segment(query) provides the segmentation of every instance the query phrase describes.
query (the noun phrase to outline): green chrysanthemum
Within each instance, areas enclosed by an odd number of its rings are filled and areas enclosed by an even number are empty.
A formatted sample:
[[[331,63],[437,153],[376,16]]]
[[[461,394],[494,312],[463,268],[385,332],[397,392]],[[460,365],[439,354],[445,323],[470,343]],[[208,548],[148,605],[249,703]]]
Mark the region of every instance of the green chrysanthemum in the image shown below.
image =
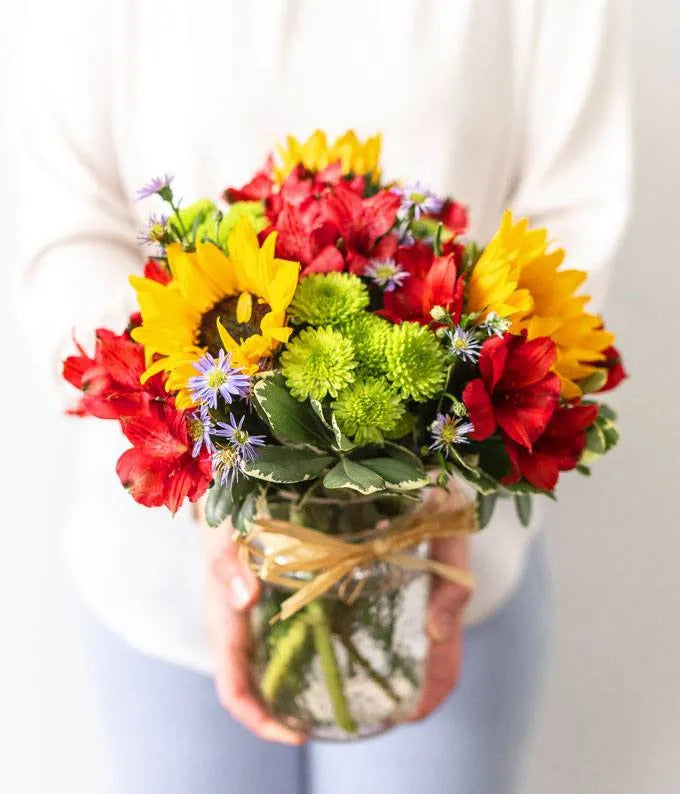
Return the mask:
[[[368,307],[369,299],[367,288],[356,275],[335,272],[327,274],[314,274],[303,278],[298,286],[288,311],[291,322],[295,324],[307,323],[314,326],[337,325]]]
[[[398,396],[384,378],[369,378],[361,382],[355,383],[343,390],[332,405],[341,430],[359,444],[382,443],[384,439],[383,434],[395,429],[404,414],[404,408]]]
[[[432,397],[445,386],[446,374],[446,354],[433,333],[425,327],[413,322],[405,322],[391,328],[385,351],[388,378],[403,398],[409,398],[422,402]]]
[[[339,325],[338,329],[353,343],[358,369],[361,373],[378,376],[385,374],[385,347],[390,334],[391,324],[386,320],[374,314],[367,312],[361,312],[347,321]]]
[[[327,396],[337,397],[338,392],[354,381],[354,370],[356,365],[351,342],[336,331],[330,328],[305,329],[290,342],[280,358],[282,371],[292,395],[301,401],[311,398],[320,400]]]

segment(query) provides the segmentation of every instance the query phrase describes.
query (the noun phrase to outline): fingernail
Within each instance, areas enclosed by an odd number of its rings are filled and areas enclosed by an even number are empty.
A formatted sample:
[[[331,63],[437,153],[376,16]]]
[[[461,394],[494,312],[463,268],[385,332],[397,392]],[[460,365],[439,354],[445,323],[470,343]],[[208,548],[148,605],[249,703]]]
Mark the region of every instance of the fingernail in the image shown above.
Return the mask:
[[[271,741],[275,741],[287,744],[296,745],[303,744],[305,740],[303,736],[292,731],[286,728],[282,725],[274,721],[266,722],[262,729],[262,733],[263,737]]]
[[[229,587],[230,591],[230,599],[233,608],[239,610],[245,608],[249,602],[251,593],[247,581],[239,574],[232,576]]]
[[[432,640],[436,642],[442,642],[450,640],[454,635],[457,629],[459,621],[459,614],[443,611],[432,615],[428,623],[428,632]]]

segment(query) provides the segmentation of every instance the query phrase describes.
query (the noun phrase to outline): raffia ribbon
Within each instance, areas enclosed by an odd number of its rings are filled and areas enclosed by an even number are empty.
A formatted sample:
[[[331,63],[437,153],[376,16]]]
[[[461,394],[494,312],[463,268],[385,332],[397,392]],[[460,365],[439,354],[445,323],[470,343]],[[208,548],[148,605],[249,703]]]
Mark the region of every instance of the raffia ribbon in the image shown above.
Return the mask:
[[[405,552],[424,541],[474,533],[478,529],[475,506],[467,504],[457,509],[440,509],[425,515],[398,518],[390,522],[378,538],[372,537],[376,532],[360,533],[356,536],[368,535],[367,539],[348,542],[314,529],[279,520],[267,518],[256,519],[254,527],[246,536],[238,535],[234,538],[240,546],[241,560],[250,567],[261,580],[296,591],[282,603],[281,610],[272,620],[286,619],[339,583],[339,595],[350,604],[358,595],[362,585],[361,580],[348,596],[344,586],[353,570],[380,561],[389,562],[407,570],[432,573],[469,589],[474,587],[474,579],[469,572],[455,566],[429,559],[418,559]],[[266,551],[258,547],[256,540],[264,533],[275,540],[272,549]],[[299,573],[307,573],[311,578],[299,578]]]

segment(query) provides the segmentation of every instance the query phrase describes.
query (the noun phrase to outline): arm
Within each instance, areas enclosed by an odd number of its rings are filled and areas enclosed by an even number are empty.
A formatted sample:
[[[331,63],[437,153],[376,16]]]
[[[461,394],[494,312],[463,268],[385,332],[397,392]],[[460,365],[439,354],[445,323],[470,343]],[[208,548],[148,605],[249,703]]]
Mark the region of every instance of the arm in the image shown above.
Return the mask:
[[[530,63],[526,104],[519,111],[527,115],[518,171],[520,176],[508,203],[520,215],[528,215],[534,224],[547,227],[553,240],[566,247],[569,265],[589,270],[589,289],[595,310],[599,309],[605,293],[612,262],[629,213],[631,188],[631,147],[627,63],[627,3],[623,0],[575,0],[571,2],[538,3],[536,43]]]
[[[134,244],[135,224],[128,196],[120,181],[110,115],[110,100],[107,76],[112,63],[109,32],[111,4],[70,2],[63,4],[42,4],[26,14],[22,61],[17,67],[15,114],[21,177],[21,260],[15,284],[17,309],[32,352],[39,357],[43,372],[57,375],[63,354],[70,352],[72,330],[86,342],[96,326],[110,323],[115,328],[124,325],[132,305],[126,274],[138,270],[142,256]],[[54,394],[54,380],[47,385]]]

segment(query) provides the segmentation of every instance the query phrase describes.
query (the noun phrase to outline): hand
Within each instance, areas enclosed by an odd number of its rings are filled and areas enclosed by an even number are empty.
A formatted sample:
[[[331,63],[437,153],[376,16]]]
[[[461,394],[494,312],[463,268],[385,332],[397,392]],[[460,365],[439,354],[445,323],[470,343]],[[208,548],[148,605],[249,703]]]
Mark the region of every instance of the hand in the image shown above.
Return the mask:
[[[215,683],[219,701],[232,716],[261,738],[286,744],[300,745],[305,741],[305,737],[283,726],[268,713],[252,689],[250,671],[251,634],[247,611],[259,599],[259,580],[238,559],[236,546],[231,539],[232,528],[227,521],[218,529],[210,528],[202,521],[206,559],[205,622],[214,657]]]
[[[463,609],[471,594],[468,589],[440,578],[434,578],[428,609],[427,629],[430,640],[425,672],[423,691],[420,702],[411,720],[421,720],[435,710],[455,687],[458,681],[462,657],[462,621]],[[431,556],[435,559],[463,569],[468,568],[468,537],[455,537],[434,541],[431,546]]]

